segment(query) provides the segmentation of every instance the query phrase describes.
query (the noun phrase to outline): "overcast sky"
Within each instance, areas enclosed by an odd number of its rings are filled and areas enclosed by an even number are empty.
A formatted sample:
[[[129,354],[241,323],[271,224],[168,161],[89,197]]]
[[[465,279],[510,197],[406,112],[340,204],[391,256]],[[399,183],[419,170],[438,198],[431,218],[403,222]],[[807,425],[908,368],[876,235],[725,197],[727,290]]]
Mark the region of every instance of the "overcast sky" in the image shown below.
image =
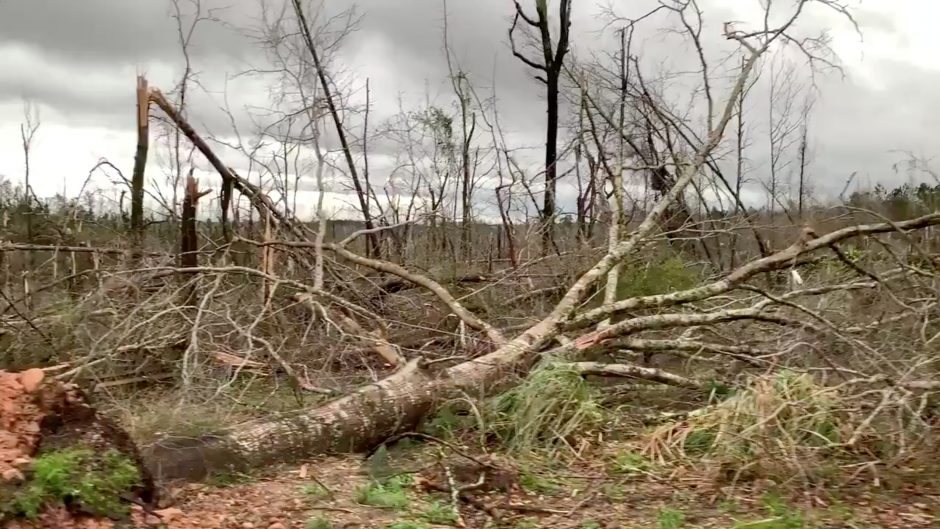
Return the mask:
[[[23,179],[23,159],[19,136],[25,98],[31,100],[42,117],[32,156],[32,181],[38,195],[47,196],[62,190],[75,195],[98,158],[107,158],[129,175],[134,151],[134,84],[137,73],[146,74],[154,86],[170,89],[184,67],[169,0],[0,0],[0,175],[17,182]],[[933,25],[940,19],[940,3],[921,0],[869,0],[852,4],[864,36],[863,40],[845,23],[819,11],[809,14],[809,26],[830,27],[834,46],[845,67],[846,79],[831,75],[819,79],[820,96],[810,122],[814,156],[810,173],[819,194],[837,194],[851,173],[858,172],[862,183],[898,184],[909,175],[892,171],[892,164],[903,159],[902,149],[930,158],[940,147],[935,133],[940,123],[940,34]],[[369,77],[376,122],[395,113],[401,100],[408,104],[445,97],[447,82],[441,39],[443,0],[362,0],[357,3],[363,16],[359,30],[350,36],[335,60],[362,95],[361,84]],[[510,55],[506,33],[513,9],[510,0],[448,0],[450,30],[454,50],[462,68],[487,92],[495,86],[502,122],[516,148],[528,147],[538,157],[545,119],[540,87],[527,69]],[[264,57],[245,30],[256,24],[261,0],[202,0],[222,22],[207,22],[198,26],[191,49],[193,65],[206,92],[195,91],[190,107],[197,125],[222,137],[230,133],[226,116],[219,109],[225,99],[233,110],[267,101],[265,84],[232,76],[263,65]],[[575,0],[574,43],[578,58],[602,51],[610,41],[597,31],[601,22],[597,0]],[[759,0],[700,0],[708,23],[706,42],[721,43],[720,24],[730,20],[746,21],[754,18]],[[641,42],[643,53],[668,59],[688,52],[648,33]],[[392,165],[391,155],[377,151],[376,174]],[[752,178],[763,177],[759,149],[755,149]],[[324,0],[329,11],[350,5],[348,0]],[[109,186],[107,178],[97,177],[92,184],[102,189]],[[155,154],[149,175],[160,174]],[[751,126],[759,126],[762,117],[754,115]],[[187,13],[190,0],[180,0]],[[228,158],[238,168],[239,159]]]

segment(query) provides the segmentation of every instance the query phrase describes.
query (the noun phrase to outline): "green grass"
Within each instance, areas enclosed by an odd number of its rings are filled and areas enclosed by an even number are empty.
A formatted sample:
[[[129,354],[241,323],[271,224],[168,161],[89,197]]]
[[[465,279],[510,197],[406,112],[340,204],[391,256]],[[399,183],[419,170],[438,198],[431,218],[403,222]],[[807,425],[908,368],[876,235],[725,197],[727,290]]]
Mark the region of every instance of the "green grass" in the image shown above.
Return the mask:
[[[422,512],[421,517],[429,523],[439,525],[455,525],[458,520],[458,516],[453,506],[449,504],[434,500],[429,507]]]
[[[383,481],[374,481],[367,485],[362,486],[356,489],[356,503],[385,509],[400,510],[406,509],[410,505],[411,501],[404,487],[411,483],[411,475],[404,475],[402,476],[396,476]]]
[[[652,466],[649,460],[643,454],[633,451],[626,450],[618,452],[614,457],[612,465],[612,471],[618,474],[625,474],[629,475],[633,474],[649,472]]]
[[[313,500],[318,500],[331,496],[330,491],[318,483],[312,483],[301,486],[300,489],[303,494]]]
[[[319,517],[307,519],[307,521],[305,524],[305,529],[332,529],[333,525],[331,521],[325,518]]]
[[[99,454],[89,448],[77,447],[41,454],[33,460],[25,485],[20,487],[13,498],[0,505],[0,515],[4,514],[34,518],[46,507],[68,503],[79,506],[82,510],[94,515],[110,517],[123,517],[129,513],[128,503],[120,499],[121,493],[129,493],[133,487],[140,484],[141,477],[135,463],[119,452],[112,450]]]
[[[802,513],[794,509],[776,494],[768,493],[761,498],[761,502],[764,509],[768,515],[766,518],[754,521],[744,522],[739,522],[734,525],[733,529],[800,529],[805,527],[805,521]]]
[[[527,491],[532,493],[549,495],[557,493],[562,488],[562,484],[559,480],[532,473],[526,472],[522,472],[519,477],[519,484]]]
[[[668,507],[662,507],[657,514],[657,529],[681,529],[685,523],[685,517],[682,511]]]

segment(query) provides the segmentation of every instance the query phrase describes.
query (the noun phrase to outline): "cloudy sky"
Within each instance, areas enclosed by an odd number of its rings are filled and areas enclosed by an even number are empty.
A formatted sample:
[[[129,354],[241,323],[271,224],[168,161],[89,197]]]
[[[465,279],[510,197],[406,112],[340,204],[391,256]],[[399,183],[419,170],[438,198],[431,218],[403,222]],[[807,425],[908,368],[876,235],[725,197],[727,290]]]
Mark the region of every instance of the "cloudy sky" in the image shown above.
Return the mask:
[[[38,195],[77,194],[95,161],[105,157],[129,175],[134,160],[134,76],[145,73],[153,86],[171,89],[184,67],[171,0],[0,0],[0,176],[21,182],[24,174],[20,134],[24,101],[29,100],[42,119],[32,149],[32,183]],[[833,46],[845,67],[846,78],[833,75],[817,78],[818,100],[811,118],[813,162],[810,172],[819,195],[837,195],[850,174],[857,172],[860,183],[901,183],[911,176],[891,166],[904,158],[903,150],[931,158],[940,148],[935,136],[940,114],[940,98],[934,94],[940,83],[940,33],[932,26],[940,17],[940,3],[921,0],[868,0],[851,4],[864,34],[861,39],[848,24],[821,10],[807,14],[807,27],[828,27]],[[356,3],[363,18],[333,60],[355,91],[352,99],[362,101],[364,79],[369,79],[375,124],[394,114],[400,106],[447,98],[447,71],[441,44],[443,0],[361,0]],[[521,63],[510,55],[506,34],[513,10],[510,0],[448,0],[452,46],[460,66],[483,91],[496,93],[501,121],[515,147],[528,150],[537,161],[543,129],[544,111],[540,87]],[[262,0],[201,0],[214,19],[198,24],[189,53],[202,88],[193,92],[190,109],[199,128],[221,138],[231,137],[230,123],[221,108],[225,104],[241,117],[244,108],[266,104],[268,88],[262,80],[238,75],[265,66],[265,58],[251,32],[259,23]],[[602,53],[612,41],[601,30],[600,0],[574,0],[574,52],[579,59]],[[722,47],[720,32],[723,21],[752,21],[759,12],[759,0],[700,0],[706,21],[704,42]],[[656,31],[656,20],[637,42],[644,55],[678,63],[690,50],[672,45]],[[373,165],[377,179],[394,164],[393,155],[378,149]],[[755,148],[751,177],[757,182],[765,170],[759,148]],[[350,6],[349,0],[321,0],[329,14]],[[160,153],[152,153],[149,177],[160,179]],[[621,12],[626,16],[638,15],[644,2],[628,2]],[[108,177],[99,173],[90,186],[102,189],[112,187]],[[763,113],[758,103],[749,122],[759,129]],[[192,12],[192,0],[180,0],[186,25]],[[227,159],[235,168],[245,166],[232,152]],[[335,208],[348,199],[337,193]],[[263,0],[270,8],[280,2]],[[749,191],[760,194],[756,182]]]

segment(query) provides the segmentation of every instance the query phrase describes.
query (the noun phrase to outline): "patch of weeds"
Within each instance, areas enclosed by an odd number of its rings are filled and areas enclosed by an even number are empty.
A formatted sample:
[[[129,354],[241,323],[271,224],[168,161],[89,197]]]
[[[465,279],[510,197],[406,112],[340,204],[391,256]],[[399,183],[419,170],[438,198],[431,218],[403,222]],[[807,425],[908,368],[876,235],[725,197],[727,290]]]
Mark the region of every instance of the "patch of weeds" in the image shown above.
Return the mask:
[[[249,483],[253,480],[252,476],[249,474],[238,472],[218,472],[210,474],[206,479],[205,482],[211,486],[223,488]]]
[[[516,520],[513,527],[517,529],[536,529],[540,526],[537,518],[530,517],[526,517]]]
[[[317,483],[311,483],[302,486],[300,489],[303,494],[314,500],[318,500],[331,496],[330,491],[323,486]]]
[[[626,498],[626,494],[623,487],[622,483],[608,483],[603,486],[603,492],[606,497],[610,500],[616,502],[620,502]]]
[[[594,521],[585,521],[580,524],[580,529],[601,529],[601,527],[599,523]]]
[[[826,516],[832,520],[843,523],[851,522],[856,519],[856,515],[851,506],[840,503],[835,503],[826,510]]]
[[[356,489],[356,502],[360,504],[381,508],[397,510],[403,510],[409,506],[410,500],[404,486],[410,484],[412,479],[410,475],[404,475],[400,476],[395,476],[381,482],[375,481],[367,485],[361,486]]]
[[[735,394],[735,389],[719,381],[712,380],[707,383],[707,386],[709,398],[709,402],[721,401],[727,399]]]
[[[719,502],[717,506],[720,511],[727,513],[734,513],[740,510],[740,504],[737,499],[732,498],[730,499],[724,499]]]
[[[420,523],[414,522],[396,522],[387,526],[387,529],[428,529],[426,525]]]
[[[553,494],[558,492],[562,484],[556,480],[532,473],[524,472],[520,474],[519,481],[520,485],[526,490],[532,493],[541,494]]]
[[[614,458],[612,470],[619,474],[627,474],[646,473],[650,471],[651,467],[650,461],[641,453],[629,450],[625,450],[617,453]]]
[[[794,509],[776,494],[769,493],[760,498],[764,508],[770,517],[757,521],[736,523],[733,529],[802,529],[805,525],[805,521],[802,514]]]
[[[444,406],[434,417],[422,426],[421,431],[430,435],[444,439],[448,439],[452,438],[458,433],[472,426],[471,417],[468,415],[459,414],[450,407]]]
[[[691,430],[683,443],[683,449],[686,454],[694,456],[702,455],[708,453],[715,441],[716,435],[712,429]]]
[[[132,488],[140,484],[140,474],[134,462],[114,449],[97,455],[91,448],[77,447],[40,454],[32,462],[27,482],[7,504],[0,504],[0,515],[5,513],[34,519],[46,506],[61,505],[77,505],[84,511],[94,515],[116,518],[126,516],[129,511],[128,504],[120,499],[121,494],[130,492]]]
[[[431,504],[427,509],[422,512],[421,517],[431,524],[444,525],[454,525],[458,522],[458,517],[452,505],[440,502],[435,500]]]
[[[853,406],[839,388],[822,385],[809,374],[782,371],[774,374],[754,377],[747,386],[684,420],[658,427],[650,436],[649,452],[677,458],[698,458],[719,462],[729,468],[748,468],[751,476],[777,474],[810,466],[813,470],[812,480],[825,480],[831,478],[823,472],[823,461],[849,454],[840,448],[845,432],[857,431],[861,415],[848,412]],[[877,454],[890,455],[894,450],[891,445],[898,434],[886,432],[884,436],[872,435],[873,439],[880,437],[887,439],[885,445],[877,447],[868,441],[865,448]],[[870,427],[877,428],[880,423],[876,421]]]
[[[321,517],[315,517],[307,520],[305,524],[305,529],[332,529],[333,525],[331,521],[325,518]]]
[[[662,507],[657,514],[657,525],[658,529],[680,529],[684,526],[685,518],[683,511],[668,507]]]

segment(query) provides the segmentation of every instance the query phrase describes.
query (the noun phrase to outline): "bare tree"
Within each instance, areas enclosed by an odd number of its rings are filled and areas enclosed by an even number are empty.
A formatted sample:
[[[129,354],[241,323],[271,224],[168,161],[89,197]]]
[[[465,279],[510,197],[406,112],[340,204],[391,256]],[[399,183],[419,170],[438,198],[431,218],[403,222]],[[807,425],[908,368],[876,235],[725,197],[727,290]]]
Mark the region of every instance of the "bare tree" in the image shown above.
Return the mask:
[[[535,0],[536,18],[528,16],[518,1],[515,2],[515,14],[509,33],[513,54],[529,67],[541,72],[536,78],[546,85],[547,122],[545,152],[545,186],[542,208],[540,214],[543,232],[543,253],[548,254],[554,247],[554,225],[556,210],[557,164],[557,148],[559,121],[559,84],[563,70],[565,56],[569,50],[569,36],[571,21],[571,0],[559,0],[558,9],[558,28],[557,42],[553,42],[550,17],[548,11],[548,0]],[[520,20],[538,31],[542,57],[538,60],[530,59],[517,48],[514,37],[515,32]]]
[[[366,188],[360,178],[358,169],[353,157],[351,146],[348,140],[346,130],[336,101],[328,74],[325,70],[303,7],[302,0],[292,0],[293,9],[308,52],[316,70],[316,75],[320,83],[323,98],[326,104],[333,122],[345,159],[348,171],[354,187],[359,205],[367,230],[375,230],[375,226],[369,205],[369,196],[370,190]],[[380,248],[377,232],[371,231],[366,235],[368,242],[368,255],[376,255]]]

